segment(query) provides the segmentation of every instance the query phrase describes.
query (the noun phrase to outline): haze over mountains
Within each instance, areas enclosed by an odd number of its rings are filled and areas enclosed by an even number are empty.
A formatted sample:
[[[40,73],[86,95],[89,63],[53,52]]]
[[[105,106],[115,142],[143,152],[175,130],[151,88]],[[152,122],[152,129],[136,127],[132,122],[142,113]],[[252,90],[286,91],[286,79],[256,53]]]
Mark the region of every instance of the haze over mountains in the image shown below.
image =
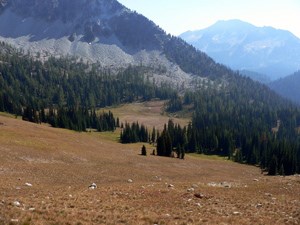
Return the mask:
[[[298,38],[288,31],[275,29],[271,27],[257,27],[245,22],[238,20],[229,20],[227,21],[219,21],[213,25],[205,29],[194,31],[189,31],[179,35],[186,41],[202,51],[206,53],[218,62],[226,65],[236,70],[246,70],[267,75],[273,80],[289,75],[296,71],[300,68],[300,39]]]

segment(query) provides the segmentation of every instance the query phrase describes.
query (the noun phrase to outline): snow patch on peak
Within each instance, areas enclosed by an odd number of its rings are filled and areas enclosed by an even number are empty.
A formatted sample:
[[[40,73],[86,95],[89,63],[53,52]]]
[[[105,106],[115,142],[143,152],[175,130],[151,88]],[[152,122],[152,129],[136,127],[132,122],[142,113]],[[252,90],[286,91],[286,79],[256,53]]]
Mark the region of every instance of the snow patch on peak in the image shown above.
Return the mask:
[[[279,40],[272,40],[268,39],[266,40],[262,40],[256,41],[249,43],[244,46],[244,51],[250,53],[254,53],[258,51],[269,51],[269,53],[275,49],[275,48],[279,48],[284,46],[284,42],[283,42]]]

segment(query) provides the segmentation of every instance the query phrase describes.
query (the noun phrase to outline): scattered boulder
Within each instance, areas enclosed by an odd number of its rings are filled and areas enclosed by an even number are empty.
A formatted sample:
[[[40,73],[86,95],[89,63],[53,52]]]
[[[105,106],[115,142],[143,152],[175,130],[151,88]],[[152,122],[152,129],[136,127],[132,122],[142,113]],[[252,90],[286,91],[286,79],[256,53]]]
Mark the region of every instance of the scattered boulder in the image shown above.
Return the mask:
[[[215,187],[216,187],[231,188],[232,186],[232,184],[227,182],[215,183],[216,182],[211,182],[207,184],[208,186]]]
[[[196,193],[193,195],[197,198],[203,199],[205,197],[204,194],[200,193]]]
[[[196,190],[193,188],[189,188],[188,187],[187,192],[194,192]]]
[[[233,215],[240,215],[241,213],[237,211],[235,211],[234,210]]]
[[[260,180],[258,179],[253,179],[253,181],[258,182]]]
[[[30,187],[34,186],[30,183],[25,183],[26,186]]]
[[[214,182],[211,182],[206,185],[213,187],[216,187],[218,185]]]
[[[194,204],[199,207],[201,207],[201,204],[199,203]]]
[[[133,183],[133,180],[132,179],[128,179],[127,182],[129,183]]]
[[[14,201],[13,204],[14,206],[19,207],[21,206],[21,203],[18,201]]]
[[[11,219],[11,222],[14,223],[18,223],[19,221],[19,219]]]
[[[231,188],[231,184],[227,182],[222,182],[221,185],[222,187],[227,188]]]
[[[174,185],[172,184],[168,184],[168,188],[174,188]]]
[[[263,205],[260,203],[259,202],[256,206],[256,208],[261,208]]]
[[[91,190],[93,190],[97,188],[97,187],[96,183],[92,183],[88,188]]]
[[[198,185],[197,184],[193,184],[192,187],[193,188],[198,188]]]

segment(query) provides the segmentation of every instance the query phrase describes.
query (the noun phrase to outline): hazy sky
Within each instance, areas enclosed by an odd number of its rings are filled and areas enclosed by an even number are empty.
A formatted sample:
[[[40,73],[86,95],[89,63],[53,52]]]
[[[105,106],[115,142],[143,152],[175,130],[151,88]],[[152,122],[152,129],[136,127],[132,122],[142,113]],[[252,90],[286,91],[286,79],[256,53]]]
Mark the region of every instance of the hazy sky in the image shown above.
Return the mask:
[[[188,30],[193,30],[205,28],[213,24],[218,20],[239,19],[253,24],[257,26],[271,26],[280,29],[284,29],[290,31],[300,38],[300,0],[117,0],[121,3],[129,8],[142,14],[153,21],[167,32],[174,35],[178,35]]]

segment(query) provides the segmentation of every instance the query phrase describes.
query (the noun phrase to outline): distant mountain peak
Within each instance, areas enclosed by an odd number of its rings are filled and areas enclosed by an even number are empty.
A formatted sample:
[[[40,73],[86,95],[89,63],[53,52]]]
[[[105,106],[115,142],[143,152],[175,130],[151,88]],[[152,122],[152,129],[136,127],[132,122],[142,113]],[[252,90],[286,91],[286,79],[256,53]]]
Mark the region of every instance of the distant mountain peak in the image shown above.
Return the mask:
[[[142,65],[154,71],[151,75],[159,82],[167,82],[189,86],[193,85],[194,75],[200,76],[205,80],[225,76],[233,73],[229,69],[214,62],[210,57],[194,48],[181,39],[167,34],[153,22],[142,15],[130,10],[115,0],[0,0],[3,6],[0,11],[0,40],[15,47],[20,48],[41,60],[45,60],[51,56],[74,56],[88,62],[97,63],[102,67],[117,72],[131,65]]]
[[[186,32],[179,36],[189,43],[193,45],[200,50],[205,52],[215,60],[237,70],[248,70],[263,74],[267,74],[273,80],[279,77],[285,76],[299,69],[300,69],[300,39],[291,33],[285,30],[276,29],[269,26],[261,27],[257,27],[249,23],[239,20],[233,19],[235,20],[226,20],[218,21],[210,27],[200,30]]]
[[[229,20],[220,20],[216,22],[216,23],[211,26],[211,27],[230,28],[237,27],[242,28],[247,26],[249,27],[253,27],[255,26],[251,24],[238,19],[231,19]]]

